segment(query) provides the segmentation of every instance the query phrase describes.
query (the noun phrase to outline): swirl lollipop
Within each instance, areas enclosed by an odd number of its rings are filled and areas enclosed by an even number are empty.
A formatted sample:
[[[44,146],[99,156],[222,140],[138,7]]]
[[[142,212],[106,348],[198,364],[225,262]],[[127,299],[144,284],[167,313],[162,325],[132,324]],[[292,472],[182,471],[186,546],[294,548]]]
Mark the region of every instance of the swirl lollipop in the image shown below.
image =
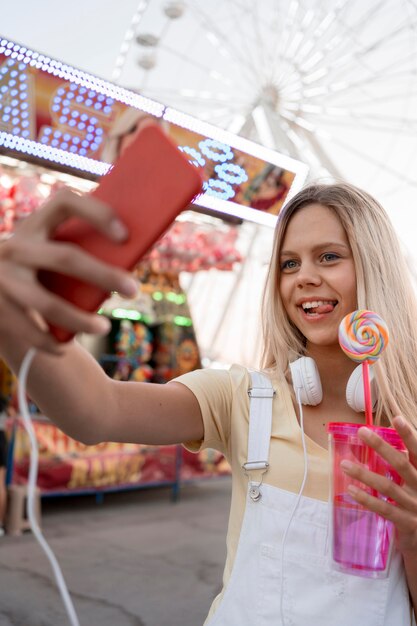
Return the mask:
[[[369,364],[375,362],[380,356],[388,344],[389,336],[387,325],[381,317],[374,312],[367,310],[357,310],[344,317],[339,327],[339,343],[344,353],[356,362],[362,364],[365,404],[366,425],[372,425],[372,404],[369,377]]]

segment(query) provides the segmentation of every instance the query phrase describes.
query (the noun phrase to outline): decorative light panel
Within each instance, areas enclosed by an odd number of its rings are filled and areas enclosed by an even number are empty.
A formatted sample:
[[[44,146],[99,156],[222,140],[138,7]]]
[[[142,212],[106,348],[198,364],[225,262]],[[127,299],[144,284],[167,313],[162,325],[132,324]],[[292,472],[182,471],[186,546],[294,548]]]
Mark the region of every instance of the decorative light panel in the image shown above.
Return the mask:
[[[103,156],[116,128],[123,126],[123,120],[130,117],[136,123],[135,118],[145,114],[160,119],[167,132],[193,164],[204,170],[204,192],[197,200],[198,206],[223,214],[228,214],[258,222],[273,225],[280,209],[288,198],[300,188],[306,177],[308,169],[305,164],[147,98],[0,37],[0,151],[15,154],[77,174],[93,178],[105,174],[109,167]],[[123,132],[133,130],[126,127]]]

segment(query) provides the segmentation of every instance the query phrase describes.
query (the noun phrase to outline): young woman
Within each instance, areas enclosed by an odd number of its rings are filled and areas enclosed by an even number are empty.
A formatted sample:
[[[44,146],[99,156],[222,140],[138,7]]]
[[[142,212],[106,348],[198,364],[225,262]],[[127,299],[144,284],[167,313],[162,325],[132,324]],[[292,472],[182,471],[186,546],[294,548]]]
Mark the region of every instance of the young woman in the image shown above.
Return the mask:
[[[228,371],[196,371],[165,385],[120,382],[108,379],[94,360],[74,342],[58,347],[46,330],[45,321],[58,322],[72,331],[106,332],[108,326],[103,318],[81,312],[45,291],[35,280],[38,268],[51,268],[81,277],[109,291],[114,289],[130,295],[133,287],[127,274],[106,265],[69,246],[49,242],[48,235],[69,214],[84,217],[114,240],[124,240],[124,226],[115,220],[111,209],[90,199],[67,195],[55,198],[42,210],[25,221],[13,237],[0,245],[0,352],[16,372],[25,353],[32,346],[39,348],[29,375],[29,393],[40,409],[70,435],[88,444],[108,440],[157,444],[181,442],[191,448],[214,447],[224,452],[232,467],[233,487],[223,591],[213,603],[206,626],[339,625],[395,626],[411,624],[417,609],[417,437],[415,432],[417,395],[416,368],[417,310],[407,271],[395,234],[382,208],[366,193],[346,184],[309,186],[291,200],[279,218],[264,300],[264,369],[274,388],[272,429],[266,444],[269,465],[261,469],[243,470],[250,446],[266,445],[260,430],[252,429],[248,446],[251,377],[246,369],[235,365]],[[346,401],[346,392],[355,364],[339,349],[338,326],[345,315],[358,308],[374,309],[387,323],[391,337],[390,346],[375,366],[378,394],[375,421],[394,425],[410,452],[407,458],[364,428],[359,435],[393,465],[405,480],[402,487],[355,464],[343,470],[397,503],[389,503],[358,489],[354,498],[393,522],[396,528],[396,549],[387,580],[366,579],[332,571],[328,564],[327,500],[329,476],[326,427],[328,421],[364,422],[364,414],[356,412]],[[298,407],[292,390],[289,365],[303,355],[315,359],[324,396],[318,405],[303,407],[309,474],[302,491],[304,460]],[[248,491],[248,482],[260,484],[261,498]]]

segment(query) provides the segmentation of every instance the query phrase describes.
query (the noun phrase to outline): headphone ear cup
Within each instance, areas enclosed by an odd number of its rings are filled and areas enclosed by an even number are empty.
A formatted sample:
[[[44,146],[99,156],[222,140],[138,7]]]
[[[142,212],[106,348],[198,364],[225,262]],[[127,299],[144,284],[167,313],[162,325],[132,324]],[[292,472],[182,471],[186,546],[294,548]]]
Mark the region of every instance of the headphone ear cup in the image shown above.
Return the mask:
[[[293,385],[297,395],[298,390],[302,404],[316,406],[322,401],[322,388],[319,373],[315,361],[309,357],[302,357],[289,364],[292,376]]]
[[[346,389],[346,399],[349,406],[356,412],[365,412],[365,403],[363,383],[362,365],[360,365],[355,368],[348,381]],[[372,366],[369,369],[369,376],[371,389],[372,407],[374,409],[377,402],[377,389],[374,372]]]

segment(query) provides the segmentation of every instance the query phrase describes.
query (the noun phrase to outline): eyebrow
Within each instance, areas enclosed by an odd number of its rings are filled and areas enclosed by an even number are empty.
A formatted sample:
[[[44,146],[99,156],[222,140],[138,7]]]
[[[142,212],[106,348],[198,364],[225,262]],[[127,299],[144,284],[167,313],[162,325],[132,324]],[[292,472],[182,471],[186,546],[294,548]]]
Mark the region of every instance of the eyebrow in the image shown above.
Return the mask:
[[[349,252],[350,252],[350,247],[342,242],[323,242],[318,244],[312,248],[312,251],[315,252],[320,249],[327,248],[341,248]],[[280,256],[291,256],[297,253],[289,250],[283,250],[280,252]]]

